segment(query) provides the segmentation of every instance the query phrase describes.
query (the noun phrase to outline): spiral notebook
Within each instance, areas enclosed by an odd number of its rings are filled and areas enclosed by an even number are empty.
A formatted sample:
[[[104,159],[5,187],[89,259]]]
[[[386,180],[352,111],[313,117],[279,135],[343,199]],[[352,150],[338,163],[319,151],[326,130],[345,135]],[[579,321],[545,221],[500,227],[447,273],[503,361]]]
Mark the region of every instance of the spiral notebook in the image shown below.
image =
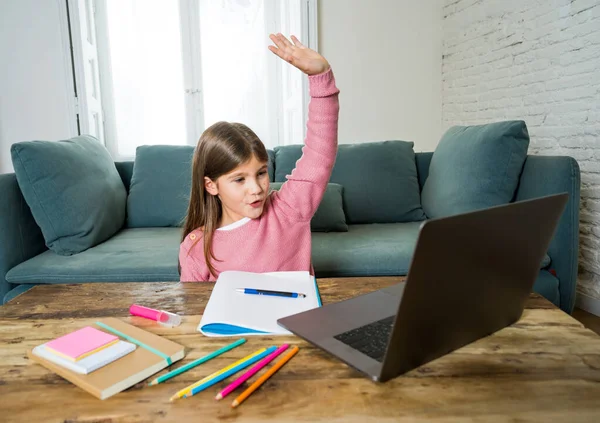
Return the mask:
[[[197,330],[208,337],[277,334],[286,335],[292,333],[278,325],[277,319],[322,306],[315,277],[304,271],[258,273],[235,271],[225,271],[220,274],[214,287]],[[307,297],[295,298],[246,294],[236,291],[243,288],[248,288],[303,293]]]

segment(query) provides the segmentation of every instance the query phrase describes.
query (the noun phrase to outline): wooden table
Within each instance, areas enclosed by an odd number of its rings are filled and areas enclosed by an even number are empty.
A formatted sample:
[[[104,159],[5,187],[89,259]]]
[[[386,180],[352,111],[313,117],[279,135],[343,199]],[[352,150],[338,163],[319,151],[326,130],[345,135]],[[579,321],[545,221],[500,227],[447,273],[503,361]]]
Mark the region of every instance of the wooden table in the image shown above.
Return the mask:
[[[190,422],[195,421],[268,422],[322,421],[347,422],[423,421],[432,422],[465,421],[600,422],[600,337],[538,295],[532,295],[522,318],[518,323],[384,384],[376,384],[329,355],[294,337],[249,337],[246,344],[162,384],[151,387],[141,383],[104,401],[99,400],[27,358],[26,350],[60,335],[93,322],[100,317],[117,317],[187,346],[186,357],[173,367],[179,366],[231,342],[231,338],[206,338],[195,330],[211,292],[212,284],[146,283],[90,283],[79,285],[59,285],[39,286],[0,308],[0,422]],[[230,409],[230,399],[218,402],[212,398],[225,382],[192,398],[170,403],[168,399],[174,392],[266,344],[289,342],[300,346],[299,354],[237,409]],[[327,304],[396,283],[399,278],[326,278],[319,281],[323,302]],[[148,320],[128,316],[128,308],[133,302],[180,313],[185,316],[181,326],[174,329],[163,328]]]

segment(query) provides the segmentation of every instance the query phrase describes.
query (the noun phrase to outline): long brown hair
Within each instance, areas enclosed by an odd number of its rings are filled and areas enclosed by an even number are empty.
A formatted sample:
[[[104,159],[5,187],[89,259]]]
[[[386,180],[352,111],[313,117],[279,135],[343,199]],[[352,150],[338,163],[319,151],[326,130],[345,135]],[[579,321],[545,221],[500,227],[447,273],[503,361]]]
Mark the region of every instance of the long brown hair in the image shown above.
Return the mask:
[[[216,275],[213,261],[220,261],[214,255],[212,247],[212,240],[222,215],[222,206],[219,198],[208,193],[205,188],[205,176],[214,181],[221,176],[230,172],[238,166],[251,160],[252,156],[262,162],[268,162],[268,154],[264,145],[255,133],[244,124],[220,121],[214,124],[205,130],[199,140],[193,156],[190,199],[187,213],[183,225],[182,242],[189,233],[198,228],[202,228],[205,261],[211,274]],[[180,263],[179,272],[181,273]]]

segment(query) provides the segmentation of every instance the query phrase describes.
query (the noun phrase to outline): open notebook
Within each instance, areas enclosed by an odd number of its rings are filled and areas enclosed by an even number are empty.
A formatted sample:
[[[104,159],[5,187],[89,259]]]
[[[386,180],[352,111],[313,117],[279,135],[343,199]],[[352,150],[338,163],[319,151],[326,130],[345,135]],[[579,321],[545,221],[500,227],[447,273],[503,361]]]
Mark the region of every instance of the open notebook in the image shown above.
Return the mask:
[[[230,336],[276,334],[292,334],[277,324],[278,319],[321,306],[320,298],[315,278],[309,272],[303,271],[263,273],[256,273],[237,271],[226,271],[221,273],[214,287],[197,330],[207,336]],[[295,298],[245,294],[235,291],[240,288],[250,288],[301,293],[306,294],[305,298]]]

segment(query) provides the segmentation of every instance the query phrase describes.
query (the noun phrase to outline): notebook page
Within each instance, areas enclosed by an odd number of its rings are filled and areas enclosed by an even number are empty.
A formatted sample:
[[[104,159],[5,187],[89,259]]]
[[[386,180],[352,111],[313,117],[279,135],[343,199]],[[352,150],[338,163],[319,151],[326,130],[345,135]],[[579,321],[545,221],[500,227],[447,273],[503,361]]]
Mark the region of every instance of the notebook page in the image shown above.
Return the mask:
[[[213,323],[228,324],[274,334],[289,334],[291,333],[277,324],[277,319],[318,307],[318,303],[313,278],[309,272],[289,272],[257,273],[234,271],[227,271],[221,273],[214,288],[199,326],[198,330],[208,336],[222,336],[201,331],[202,326]],[[236,288],[251,288],[304,293],[306,298],[294,298],[259,295],[252,295],[236,292]]]

